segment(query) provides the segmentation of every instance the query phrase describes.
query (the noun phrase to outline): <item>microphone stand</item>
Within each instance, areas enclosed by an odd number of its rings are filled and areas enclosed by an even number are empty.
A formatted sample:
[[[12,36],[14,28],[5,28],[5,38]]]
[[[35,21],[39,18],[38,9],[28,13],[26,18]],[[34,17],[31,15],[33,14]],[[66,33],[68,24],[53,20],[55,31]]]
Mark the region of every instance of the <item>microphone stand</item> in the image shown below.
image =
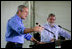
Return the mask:
[[[58,25],[59,27],[69,32],[71,32],[71,31],[65,28],[60,26],[61,25]]]
[[[56,47],[57,45],[59,49],[60,47],[61,49],[61,41],[60,40],[56,41],[56,37],[54,33],[51,31],[45,28],[44,29],[46,30],[54,35],[54,36],[55,48],[58,48]]]
[[[54,35],[54,41],[56,45],[56,43],[55,40],[56,42],[56,37],[54,33],[51,31],[45,28],[44,29]],[[38,25],[38,23],[35,24]],[[42,26],[40,25],[39,25],[40,27]]]
[[[51,31],[45,28],[44,29],[54,35],[54,42],[56,39],[55,34]]]
[[[59,25],[57,26],[69,32],[71,32],[71,31]]]
[[[55,34],[51,31],[45,28],[44,29],[54,35],[53,38],[54,36],[55,47],[57,43],[56,41],[56,37]]]

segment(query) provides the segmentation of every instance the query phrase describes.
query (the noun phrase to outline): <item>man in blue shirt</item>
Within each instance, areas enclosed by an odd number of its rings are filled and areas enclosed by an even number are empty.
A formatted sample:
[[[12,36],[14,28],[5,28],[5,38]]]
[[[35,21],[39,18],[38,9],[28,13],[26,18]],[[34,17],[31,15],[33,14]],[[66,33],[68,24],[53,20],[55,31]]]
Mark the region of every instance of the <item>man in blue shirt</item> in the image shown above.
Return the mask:
[[[28,8],[26,6],[22,5],[18,6],[18,9],[16,15],[12,17],[12,18],[8,20],[7,27],[6,35],[5,35],[7,43],[6,46],[6,48],[22,48],[22,44],[24,43],[24,38],[31,41],[38,43],[40,42],[38,41],[34,38],[32,37],[33,36],[28,33],[35,32],[41,32],[39,31],[43,30],[43,28],[38,26],[36,26],[33,28],[28,28],[24,27],[24,23],[23,25],[22,20],[23,18],[25,20],[28,14]]]
[[[59,35],[62,36],[68,39],[71,39],[71,34],[68,33],[67,31],[63,30],[62,28],[58,27],[58,25],[55,24],[55,20],[56,20],[56,18],[54,14],[50,14],[49,17],[47,18],[47,23],[43,25],[44,28],[48,29],[49,31],[46,30],[43,30],[41,31],[41,42],[43,42],[43,43],[50,43],[50,42],[54,42],[54,35],[55,35],[55,39],[58,40]],[[53,32],[54,34],[50,33]],[[48,32],[51,31],[51,32]]]

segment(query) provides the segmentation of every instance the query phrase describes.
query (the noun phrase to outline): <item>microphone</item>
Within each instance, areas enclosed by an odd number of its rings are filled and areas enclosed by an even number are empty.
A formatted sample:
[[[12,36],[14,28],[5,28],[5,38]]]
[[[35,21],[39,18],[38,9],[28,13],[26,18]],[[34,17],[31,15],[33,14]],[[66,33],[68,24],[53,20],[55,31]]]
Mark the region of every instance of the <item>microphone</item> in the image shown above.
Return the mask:
[[[37,23],[35,24],[40,26],[38,27],[41,27],[41,25],[39,25],[39,23]]]
[[[55,34],[51,31],[43,27],[44,29],[45,30],[49,32],[54,35],[54,41],[56,40],[55,37],[56,38]],[[41,24],[40,26],[39,23],[36,23],[36,25],[39,25],[41,28]]]
[[[55,34],[49,30],[45,28],[44,27],[45,30],[53,34]],[[40,26],[39,23],[36,23],[36,25],[39,25],[41,28],[41,24]]]
[[[62,27],[62,26],[59,25],[57,26],[68,31],[68,32],[72,32],[71,31],[67,29]]]
[[[62,28],[59,24],[58,27]]]

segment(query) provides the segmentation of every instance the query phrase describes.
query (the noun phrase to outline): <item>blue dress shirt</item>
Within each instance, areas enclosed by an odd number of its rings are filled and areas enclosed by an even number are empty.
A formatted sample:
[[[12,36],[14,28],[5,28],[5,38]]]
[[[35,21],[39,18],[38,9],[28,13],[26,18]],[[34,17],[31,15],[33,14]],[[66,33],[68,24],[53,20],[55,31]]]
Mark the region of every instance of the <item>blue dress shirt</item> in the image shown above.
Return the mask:
[[[19,43],[24,43],[24,38],[28,40],[30,40],[32,36],[32,34],[31,36],[28,32],[28,34],[24,34],[24,30],[25,28],[23,22],[22,24],[22,20],[16,13],[16,15],[12,17],[12,18],[8,20],[6,33],[5,38],[6,36],[6,41],[14,42]]]

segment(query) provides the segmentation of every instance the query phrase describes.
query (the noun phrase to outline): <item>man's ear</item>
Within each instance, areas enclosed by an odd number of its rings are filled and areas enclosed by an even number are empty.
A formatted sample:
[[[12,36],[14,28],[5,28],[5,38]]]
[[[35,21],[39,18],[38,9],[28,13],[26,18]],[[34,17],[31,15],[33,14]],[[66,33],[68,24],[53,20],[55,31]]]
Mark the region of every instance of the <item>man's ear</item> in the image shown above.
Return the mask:
[[[47,20],[48,22],[48,17]]]
[[[18,13],[21,14],[21,11],[19,9]]]

